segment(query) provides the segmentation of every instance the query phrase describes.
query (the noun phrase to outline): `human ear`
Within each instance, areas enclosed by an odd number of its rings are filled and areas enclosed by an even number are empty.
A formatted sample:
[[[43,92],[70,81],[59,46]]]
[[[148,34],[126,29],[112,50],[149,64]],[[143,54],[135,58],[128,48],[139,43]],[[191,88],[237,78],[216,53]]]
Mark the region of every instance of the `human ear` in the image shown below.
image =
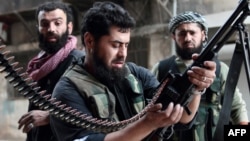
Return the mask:
[[[202,41],[204,42],[206,39],[206,35],[204,29],[202,32]]]
[[[83,37],[85,45],[87,50],[92,50],[93,47],[94,49],[94,39],[91,33],[87,32],[83,35],[85,37]]]
[[[72,34],[73,30],[73,24],[74,23],[70,22],[67,24],[68,32],[69,35]]]

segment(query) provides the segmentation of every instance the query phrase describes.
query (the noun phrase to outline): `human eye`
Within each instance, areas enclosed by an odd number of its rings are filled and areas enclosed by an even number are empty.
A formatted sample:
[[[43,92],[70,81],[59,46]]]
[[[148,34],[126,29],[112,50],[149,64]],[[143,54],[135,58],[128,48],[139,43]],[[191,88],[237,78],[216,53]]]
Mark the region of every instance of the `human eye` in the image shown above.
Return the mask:
[[[198,32],[193,31],[190,32],[191,35],[194,35]]]
[[[180,36],[185,36],[186,34],[186,32],[185,31],[181,31],[180,33],[179,31],[177,35]]]
[[[41,27],[45,28],[49,26],[49,22],[44,21],[43,20],[40,24]]]
[[[60,21],[56,21],[53,23],[57,26],[59,26],[63,23]]]
[[[116,42],[114,42],[113,45],[114,48],[119,48],[120,47],[120,43]]]

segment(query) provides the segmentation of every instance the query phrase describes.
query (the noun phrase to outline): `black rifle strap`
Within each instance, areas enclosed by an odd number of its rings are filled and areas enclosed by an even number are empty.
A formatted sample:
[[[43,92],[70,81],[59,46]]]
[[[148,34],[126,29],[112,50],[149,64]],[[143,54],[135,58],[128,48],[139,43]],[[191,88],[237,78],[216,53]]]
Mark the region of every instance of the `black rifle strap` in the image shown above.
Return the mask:
[[[220,112],[218,123],[214,134],[213,141],[223,141],[224,139],[224,125],[228,125],[229,123],[231,108],[236,86],[238,81],[241,68],[244,57],[242,44],[238,43],[236,43],[236,46],[233,55],[230,65],[225,86],[225,91],[223,101],[222,108]]]

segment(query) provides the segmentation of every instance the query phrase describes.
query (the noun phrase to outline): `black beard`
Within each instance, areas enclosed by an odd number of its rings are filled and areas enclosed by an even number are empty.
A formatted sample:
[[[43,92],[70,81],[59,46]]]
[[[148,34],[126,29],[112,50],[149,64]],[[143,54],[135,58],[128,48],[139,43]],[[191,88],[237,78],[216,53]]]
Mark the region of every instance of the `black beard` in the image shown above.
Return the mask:
[[[108,69],[106,65],[104,63],[101,58],[98,57],[98,53],[95,50],[98,48],[95,48],[93,56],[94,56],[94,61],[95,75],[98,80],[102,83],[109,87],[111,87],[115,84],[117,84],[124,80],[126,75],[128,74],[127,70],[124,65],[121,69]]]
[[[183,48],[179,47],[176,43],[176,54],[181,57],[182,60],[188,60],[192,59],[192,54],[197,53],[199,54],[202,50],[203,49],[203,45],[202,44],[198,47],[190,49],[191,48]]]
[[[60,36],[56,35],[52,35],[54,34],[50,32],[47,36],[56,36],[58,40],[55,42],[50,42],[46,41],[45,37],[44,36],[44,35],[39,33],[39,48],[46,52],[46,53],[51,54],[55,54],[57,52],[66,45],[68,39],[69,33],[68,35],[68,30],[65,30],[67,31]]]

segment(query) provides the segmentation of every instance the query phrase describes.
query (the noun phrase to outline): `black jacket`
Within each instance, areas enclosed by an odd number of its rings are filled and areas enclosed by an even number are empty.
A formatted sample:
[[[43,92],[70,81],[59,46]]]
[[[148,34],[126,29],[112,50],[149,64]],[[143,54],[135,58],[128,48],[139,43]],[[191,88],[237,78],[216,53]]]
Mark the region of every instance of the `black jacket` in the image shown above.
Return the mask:
[[[47,94],[52,94],[54,88],[57,82],[63,74],[66,69],[70,66],[70,64],[75,62],[79,59],[85,55],[84,51],[76,50],[72,50],[68,57],[62,62],[57,66],[58,67],[46,76],[38,81],[38,85],[42,88],[39,89],[44,90],[48,91],[47,92]],[[30,132],[28,132],[26,141],[55,141],[55,138],[53,137],[50,125],[47,125],[38,127],[33,128]],[[35,110],[39,110],[39,107],[34,105],[33,103],[29,103],[29,106],[28,111]]]

